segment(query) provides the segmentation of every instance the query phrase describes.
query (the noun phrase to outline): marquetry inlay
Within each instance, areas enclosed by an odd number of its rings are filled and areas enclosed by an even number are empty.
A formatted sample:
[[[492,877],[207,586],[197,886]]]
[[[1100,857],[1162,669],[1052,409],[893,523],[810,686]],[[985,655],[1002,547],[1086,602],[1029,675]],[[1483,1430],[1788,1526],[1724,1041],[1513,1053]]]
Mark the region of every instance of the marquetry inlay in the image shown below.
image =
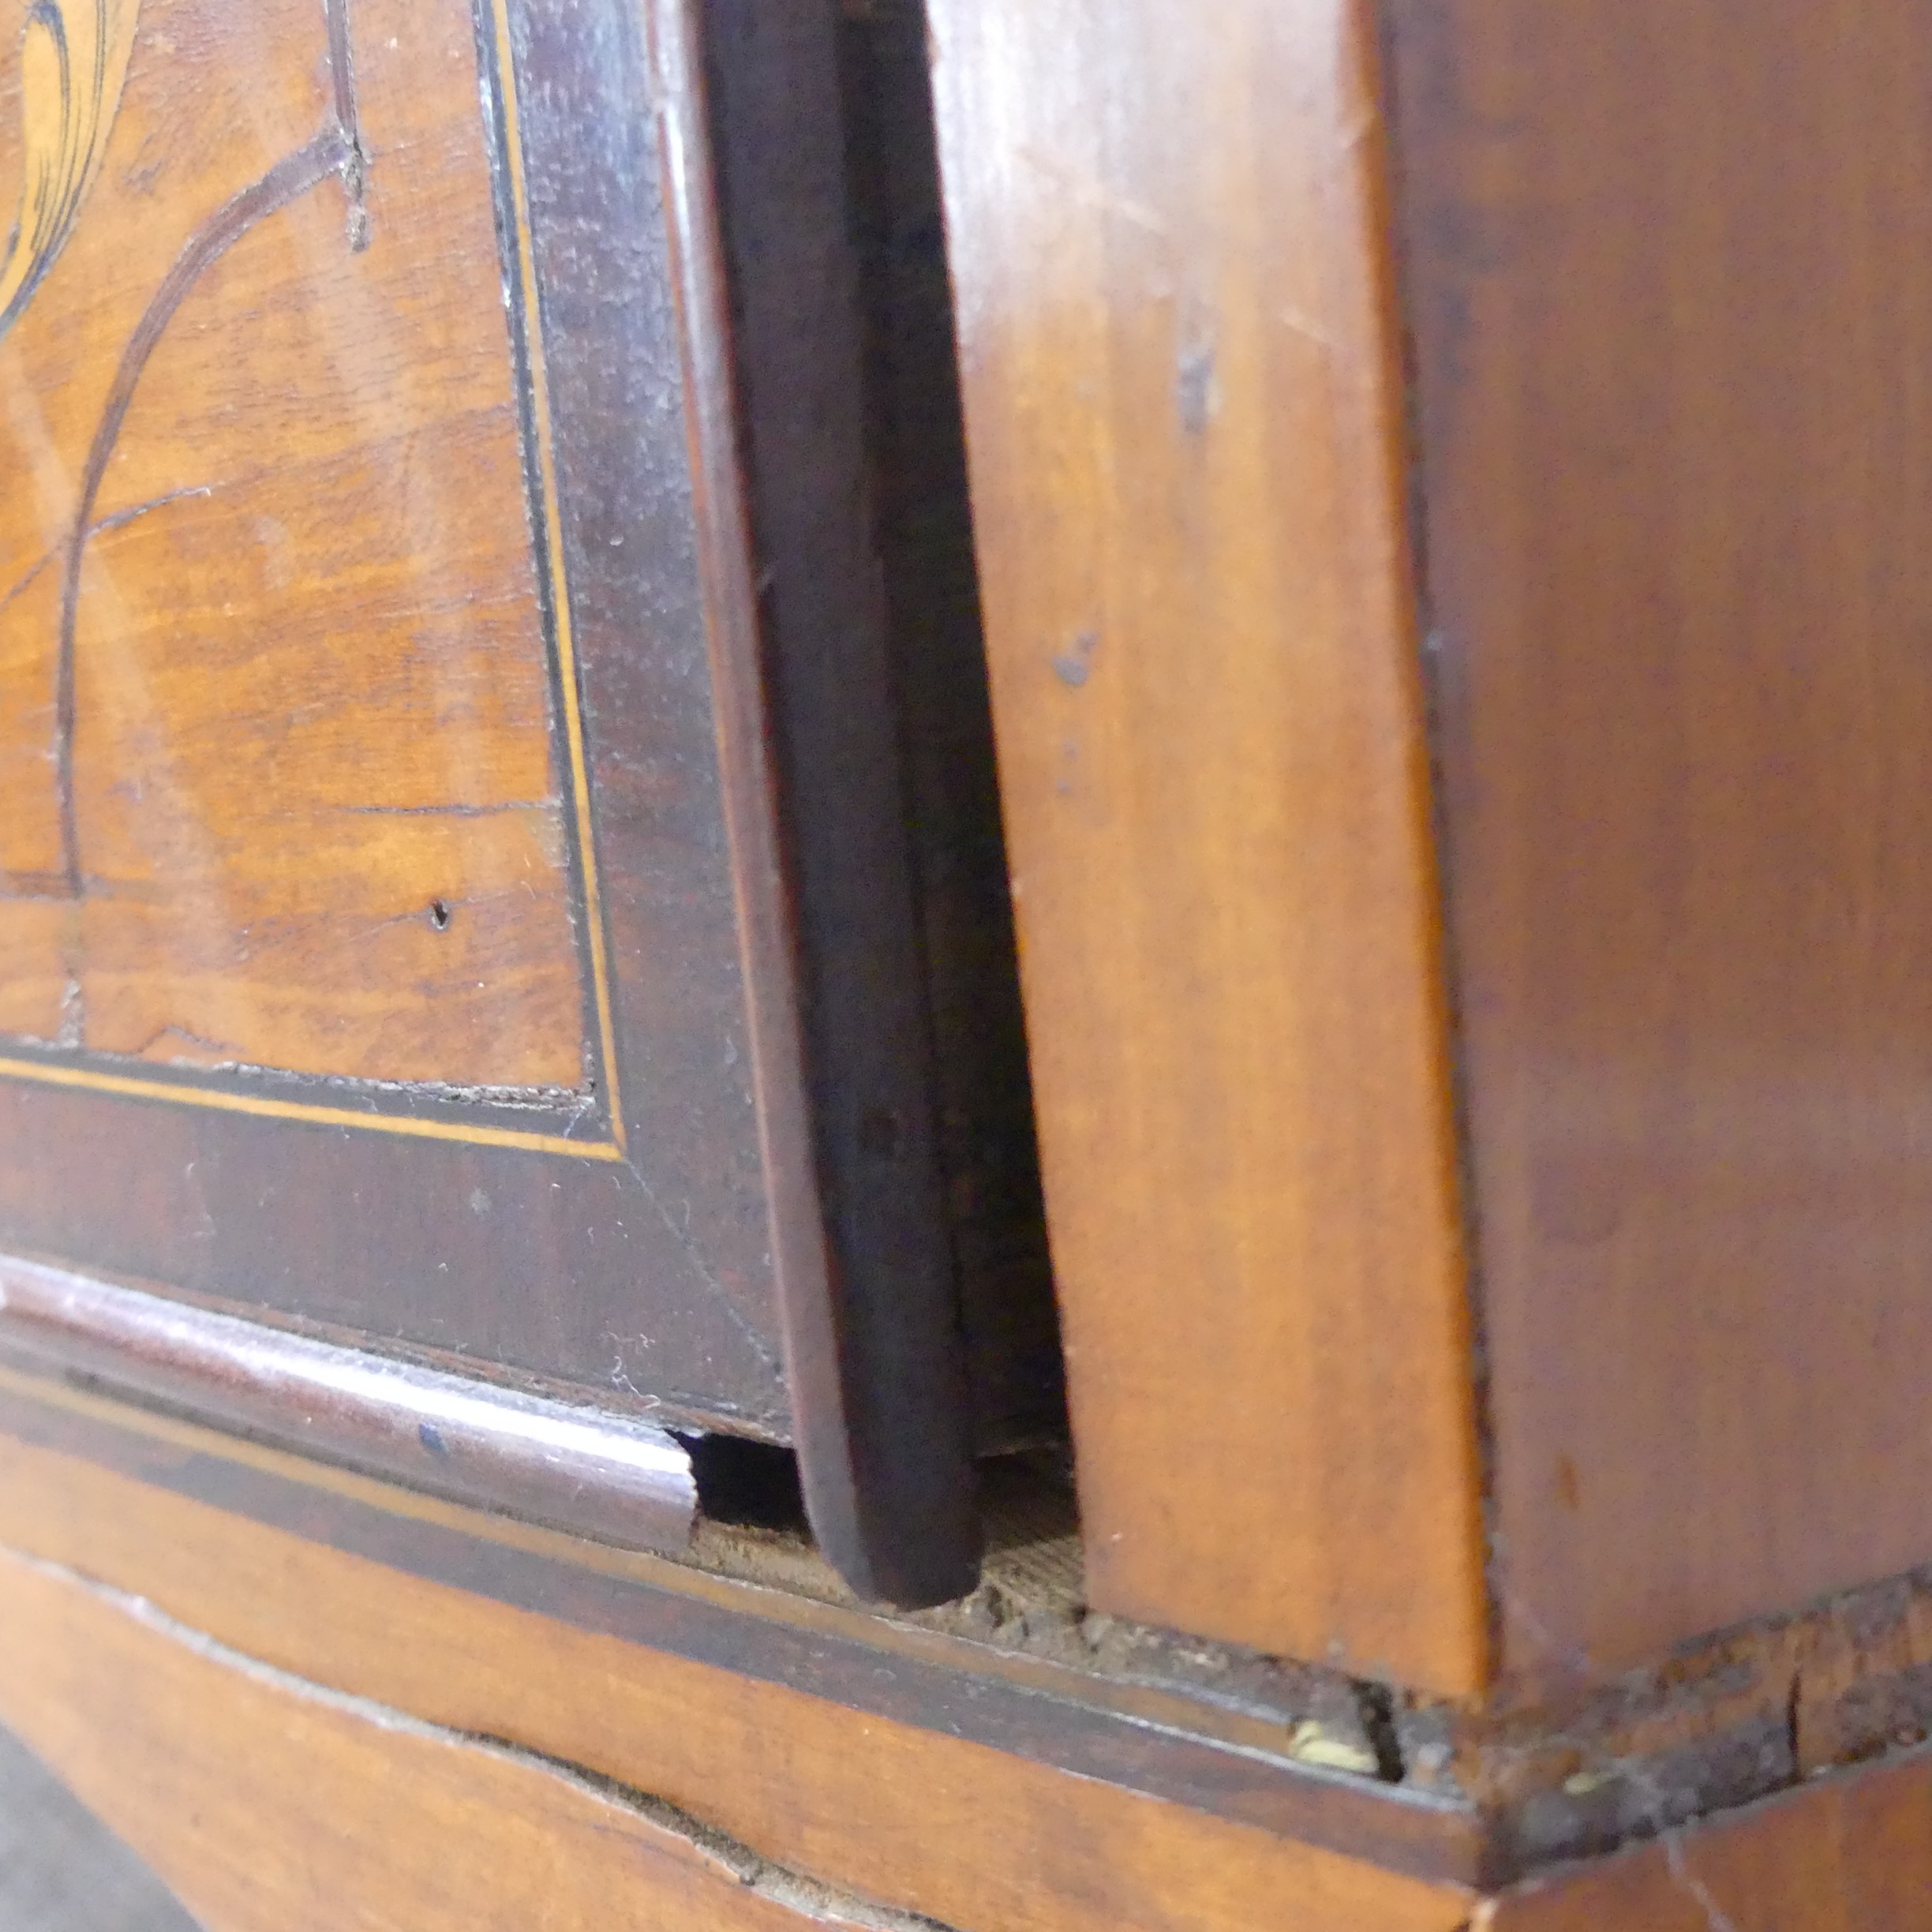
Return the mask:
[[[0,192],[19,207],[0,269],[0,1035],[6,1072],[125,1088],[152,1067],[230,1067],[460,1089],[578,1090],[603,1084],[603,972],[581,884],[587,814],[565,594],[554,545],[539,343],[526,325],[514,144],[515,104],[479,92],[478,21],[461,0],[35,0],[0,50]]]

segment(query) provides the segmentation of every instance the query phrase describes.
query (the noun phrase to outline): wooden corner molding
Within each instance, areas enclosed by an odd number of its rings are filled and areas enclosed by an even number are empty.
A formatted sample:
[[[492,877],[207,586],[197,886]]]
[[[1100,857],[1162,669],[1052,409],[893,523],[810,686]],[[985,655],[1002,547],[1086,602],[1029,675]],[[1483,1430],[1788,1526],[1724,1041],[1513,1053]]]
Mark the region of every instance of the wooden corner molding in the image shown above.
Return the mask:
[[[1177,0],[934,0],[935,89],[987,648],[1051,1245],[1065,1333],[1091,1602],[1106,1611],[1461,1696],[1488,1679],[1480,1453],[1417,623],[1403,494],[1408,458],[1372,19],[1354,0],[1288,9],[1253,0],[1218,10],[1211,33]]]
[[[469,1503],[502,1510],[607,1541],[676,1554],[687,1548],[696,1517],[696,1491],[689,1455],[672,1435],[644,1423],[339,1346],[20,1258],[0,1257],[0,1348],[179,1406],[200,1417]]]

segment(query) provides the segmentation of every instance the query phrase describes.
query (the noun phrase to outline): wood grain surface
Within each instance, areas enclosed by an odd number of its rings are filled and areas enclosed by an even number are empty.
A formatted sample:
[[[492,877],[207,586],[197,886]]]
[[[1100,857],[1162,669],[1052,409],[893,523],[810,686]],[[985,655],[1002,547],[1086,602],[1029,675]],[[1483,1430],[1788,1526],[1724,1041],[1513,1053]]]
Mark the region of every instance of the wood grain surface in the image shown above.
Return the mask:
[[[1069,1599],[1065,1533],[1040,1538],[1024,1510],[994,1504],[987,1583],[972,1601],[926,1616],[892,1616],[866,1610],[818,1556],[788,1536],[701,1522],[686,1562],[594,1541],[409,1488],[20,1372],[0,1366],[0,1457],[31,1451],[26,1480],[60,1483],[44,1458],[77,1459],[434,1586],[450,1586],[691,1665],[714,1668],[844,1706],[849,1713],[974,1744],[1039,1766],[1423,1880],[1470,1886],[1504,1869],[1487,1818],[1452,1788],[1395,1788],[1373,1774],[1363,1703],[1347,1678],[1249,1659],[1218,1660],[1142,1627],[1081,1627]],[[994,1619],[1031,1627],[1017,1641],[987,1627]]]
[[[831,1677],[825,1694],[777,1684],[744,1669],[748,1654],[709,1664],[545,1613],[545,1592],[513,1607],[453,1582],[432,1581],[113,1471],[77,1456],[7,1439],[0,1451],[0,1543],[148,1599],[167,1615],[277,1668],[457,1731],[503,1739],[653,1794],[787,1866],[970,1932],[1247,1932],[1291,1914],[1298,1932],[1452,1932],[1466,1921],[1473,1896],[1460,1885],[1414,1877],[1187,1805],[1161,1803],[1095,1777],[1070,1775],[1024,1751],[1005,1752],[841,1703]],[[568,1589],[560,1582],[548,1601],[564,1612]]]
[[[638,1932],[777,1932],[782,1928],[855,1923],[850,1911],[710,1842],[685,1822],[530,1757],[412,1720],[405,1715],[313,1687],[217,1649],[133,1599],[0,1551],[0,1718],[153,1869],[208,1932],[335,1932],[344,1926],[406,1932],[472,1932],[472,1928],[636,1928]]]
[[[125,0],[106,10],[98,101],[86,43],[75,43],[68,126],[58,64],[36,56],[36,35],[0,58],[0,178],[42,179],[47,152],[88,155],[0,328],[0,1031],[43,1043],[178,1064],[242,1064],[361,1079],[577,1090],[590,1071],[570,884],[567,766],[552,754],[549,673],[522,470],[517,388],[468,6],[338,6],[339,47],[320,6]]]
[[[1925,1923],[1932,1889],[1932,1757],[1923,1750],[1892,1763],[1832,1777],[1734,1814],[1720,1816],[1599,1862],[1550,1874],[1486,1904],[1477,1914],[1473,1932],[1914,1932]]]
[[[1481,1681],[1485,1647],[1473,1422],[1412,607],[1402,526],[1399,388],[1383,274],[1377,110],[1362,15],[1350,0],[1287,10],[1256,0],[1222,9],[1211,34],[1178,0],[936,0],[934,69],[977,531],[1051,1236],[1062,1307],[1093,1602],[1131,1615],[1457,1691]]]
[[[1509,1668],[1567,1675],[1616,1669],[1688,1636],[1916,1566],[1932,1555],[1932,1445],[1922,1368],[1932,1342],[1932,1200],[1922,1174],[1932,1121],[1931,555],[1923,535],[1932,510],[1932,260],[1913,245],[1932,168],[1932,47],[1912,0],[1747,6],[1740,0],[1642,0],[1607,11],[1516,0],[1396,0],[1389,13],[1420,414],[1447,841],[1493,1413],[1498,1583]]]
[[[1832,1777],[1589,1864],[1563,1868],[1482,1902],[1256,1834],[1204,1833],[1198,1814],[1143,1803],[1114,1823],[1084,1782],[1045,1780],[1022,1759],[964,1763],[940,1741],[916,1759],[893,1726],[850,1728],[842,1751],[805,1717],[813,1704],[718,1695],[758,1689],[725,1673],[685,1675],[636,1646],[595,1645],[536,1616],[497,1616],[459,1591],[428,1590],[324,1548],[167,1498],[78,1461],[9,1456],[3,1535],[44,1553],[0,1552],[0,1714],[155,1868],[212,1929],[361,1923],[411,1932],[448,1925],[627,1923],[670,1928],[876,1920],[844,1886],[954,1912],[961,1927],[1158,1926],[1168,1932],[1278,1923],[1341,1932],[1909,1932],[1932,1888],[1932,1753]],[[554,1760],[564,1741],[620,1747],[619,1777],[669,1773],[681,1808],[638,1790],[613,1790]],[[268,1657],[249,1657],[178,1619],[189,1606],[212,1609],[219,1632],[266,1638]],[[867,1767],[922,1784],[899,1808],[864,1802]],[[988,1837],[1023,1816],[1052,1841]],[[534,1713],[548,1761],[520,1750]],[[508,1748],[462,1734],[485,1717]],[[770,1839],[721,1843],[719,1822]],[[616,1705],[602,1724],[586,1721],[597,1697]],[[59,1559],[91,1549],[91,1578]],[[320,1665],[321,1683],[290,1674]]]

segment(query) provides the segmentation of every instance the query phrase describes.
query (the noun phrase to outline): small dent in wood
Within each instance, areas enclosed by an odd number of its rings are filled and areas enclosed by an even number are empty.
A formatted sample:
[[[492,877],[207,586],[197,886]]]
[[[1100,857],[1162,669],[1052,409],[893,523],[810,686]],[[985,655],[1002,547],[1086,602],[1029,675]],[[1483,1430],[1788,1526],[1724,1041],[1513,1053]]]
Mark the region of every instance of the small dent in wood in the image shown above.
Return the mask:
[[[1556,1466],[1555,1487],[1558,1500],[1566,1510],[1574,1512],[1580,1507],[1580,1484],[1575,1463],[1570,1455],[1565,1452],[1558,1457]]]
[[[1204,436],[1219,410],[1220,398],[1217,379],[1215,350],[1212,339],[1200,339],[1184,345],[1178,358],[1175,384],[1176,406],[1182,428],[1191,437]]]
[[[1076,690],[1085,685],[1092,672],[1094,657],[1100,642],[1098,633],[1088,629],[1077,635],[1067,650],[1052,658],[1052,668],[1061,683]]]

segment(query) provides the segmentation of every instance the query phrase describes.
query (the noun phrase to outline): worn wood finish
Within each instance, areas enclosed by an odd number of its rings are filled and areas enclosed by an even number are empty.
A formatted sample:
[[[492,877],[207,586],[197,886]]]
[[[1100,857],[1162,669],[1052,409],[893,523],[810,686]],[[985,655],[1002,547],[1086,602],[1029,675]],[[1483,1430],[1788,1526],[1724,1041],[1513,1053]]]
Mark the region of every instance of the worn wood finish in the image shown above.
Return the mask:
[[[1600,1862],[1550,1874],[1488,1903],[1476,1915],[1473,1932],[1918,1932],[1932,1896],[1932,1754],[1923,1750],[1891,1764],[1837,1775],[1734,1814],[1717,1817]]]
[[[1058,1770],[1017,1730],[1002,1750],[957,1734],[988,1698],[963,1698],[960,1720],[934,1728],[866,1706],[867,1687],[893,1673],[889,1657],[845,1674],[823,1631],[798,1646],[801,1673],[788,1685],[760,1674],[760,1646],[742,1634],[702,1663],[680,1652],[676,1628],[605,1609],[575,1623],[588,1602],[560,1565],[529,1565],[508,1591],[487,1542],[451,1537],[433,1514],[455,1507],[422,1499],[416,1515],[395,1518],[388,1562],[317,1540],[340,1532],[339,1511],[326,1490],[279,1528],[169,1488],[170,1465],[249,1507],[248,1466],[152,1438],[144,1458],[152,1481],[118,1473],[78,1454],[1,1438],[0,1541],[148,1598],[170,1615],[281,1668],[455,1729],[507,1739],[661,1796],[784,1864],[975,1932],[1249,1932],[1297,1904],[1306,1932],[1450,1932],[1466,1918],[1471,1894],[1457,1882],[1416,1876],[1187,1803],[1159,1803],[1097,1772]],[[410,1573],[412,1560],[451,1556],[442,1577]],[[1158,1733],[1135,1724],[1124,1766]],[[1032,1696],[1023,1701],[1057,1725],[1056,1700]]]
[[[1135,1616],[1459,1690],[1485,1670],[1474,1440],[1414,642],[1402,533],[1398,391],[1383,274],[1378,123],[1361,10],[1349,0],[1286,10],[1260,0],[1221,10],[1211,34],[1176,0],[935,0],[936,84],[979,545],[1053,1246],[1061,1298],[1093,1601]]]
[[[698,1498],[689,1451],[669,1434],[631,1417],[610,1415],[346,1349],[47,1267],[0,1256],[0,1350],[22,1352],[57,1368],[84,1373],[249,1431],[469,1502],[497,1507],[614,1541],[678,1552],[691,1541]]]
[[[0,1552],[0,1717],[24,1735],[214,1927],[325,1922],[432,1926],[495,1921],[439,1915],[442,1898],[421,1896],[421,1873],[447,1863],[452,1905],[474,1915],[472,1877],[526,1915],[539,1893],[568,1925],[578,1896],[552,1861],[566,1858],[603,1885],[601,1923],[706,1926],[784,1904],[837,1918],[853,1904],[756,1856],[808,1859],[819,1880],[952,1909],[960,1926],[1220,1927],[1286,1922],[1335,1932],[1908,1932],[1932,1890],[1932,1752],[1833,1777],[1589,1865],[1563,1868],[1482,1903],[1255,1833],[1217,1837],[1195,1814],[1147,1805],[1114,1837],[1084,1780],[1044,1781],[1021,1760],[979,1767],[907,1758],[896,1727],[870,1728],[864,1747],[924,1782],[905,1809],[882,1811],[847,1750],[843,1775],[826,1771],[828,1739],[773,1700],[735,1713],[671,1661],[526,1616],[492,1619],[459,1591],[429,1591],[325,1548],[162,1496],[83,1462],[11,1453],[0,1497],[5,1538],[43,1553]],[[554,1758],[560,1744],[619,1754],[622,1776],[665,1775],[682,1816],[515,1754],[533,1734]],[[1054,1833],[1054,1855],[1030,1863],[1027,1840],[965,1845],[970,1874],[947,1854],[962,1812],[1004,1811],[1002,1779],[1024,1781],[1033,1829]],[[267,1638],[261,1661],[221,1651],[177,1617],[212,1608],[219,1632]],[[453,1728],[486,1718],[512,1750],[481,1747]],[[313,1900],[285,1896],[286,1862],[301,1858]],[[774,1837],[724,1847],[697,1822]],[[615,1700],[605,1725],[586,1724],[586,1694]],[[85,1584],[70,1567],[78,1548],[97,1559]],[[316,1669],[328,1687],[281,1673]]]
[[[699,1828],[536,1760],[320,1689],[211,1649],[198,1634],[170,1626],[147,1605],[0,1551],[0,1717],[150,1866],[209,1932],[334,1932],[346,1925],[403,1932],[472,1932],[474,1927],[636,1928],[638,1932],[766,1932],[855,1922],[850,1906],[762,1868],[754,1855],[706,1841]]]
[[[1170,1803],[1425,1880],[1474,1884],[1493,1873],[1490,1829],[1481,1810],[1452,1793],[1392,1789],[1361,1764],[1343,1771],[1302,1755],[1302,1734],[1345,1737],[1355,1702],[1345,1679],[1325,1687],[1220,1684],[1219,1694],[1141,1653],[1139,1669],[1110,1675],[1099,1661],[982,1642],[960,1623],[884,1618],[832,1593],[822,1565],[724,1555],[713,1534],[700,1534],[687,1563],[583,1541],[391,1485],[0,1367],[0,1471],[8,1483],[67,1494],[72,1458],[89,1459],[174,1496],[215,1507],[433,1585],[452,1585],[660,1657],[842,1705],[849,1716],[930,1732],[1134,1795]],[[85,1567],[87,1544],[67,1541],[61,1560]],[[48,1511],[28,1501],[36,1523]]]
[[[1932,919],[1929,515],[1932,515],[1932,263],[1909,246],[1932,175],[1932,45],[1910,0],[1751,6],[1731,0],[1643,0],[1608,12],[1503,0],[1397,0],[1389,10],[1417,366],[1447,840],[1493,1411],[1498,1578],[1507,1664],[1520,1671],[1611,1671],[1694,1634],[1914,1566],[1932,1555],[1932,1448],[1921,1365],[1932,1345],[1932,1204],[1920,1172],[1932,1119]]]

